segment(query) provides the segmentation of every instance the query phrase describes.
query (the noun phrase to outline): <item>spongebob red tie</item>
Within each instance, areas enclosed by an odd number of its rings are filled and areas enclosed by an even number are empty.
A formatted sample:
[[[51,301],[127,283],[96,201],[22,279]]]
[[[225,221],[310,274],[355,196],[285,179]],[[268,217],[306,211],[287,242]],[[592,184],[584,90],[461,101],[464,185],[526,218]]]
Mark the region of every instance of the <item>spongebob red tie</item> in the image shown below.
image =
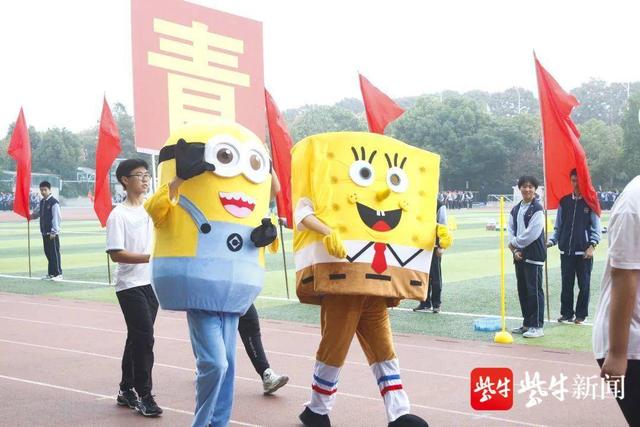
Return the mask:
[[[384,253],[386,249],[386,243],[375,243],[374,248],[375,254],[371,266],[374,271],[379,274],[383,273],[387,268],[387,264],[386,259]]]

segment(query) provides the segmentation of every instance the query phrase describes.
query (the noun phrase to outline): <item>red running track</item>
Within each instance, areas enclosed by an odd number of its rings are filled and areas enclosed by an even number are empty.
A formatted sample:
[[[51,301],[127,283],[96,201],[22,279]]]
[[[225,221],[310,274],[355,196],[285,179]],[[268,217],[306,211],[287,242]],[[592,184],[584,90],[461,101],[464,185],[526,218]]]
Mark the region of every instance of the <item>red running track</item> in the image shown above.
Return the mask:
[[[156,323],[155,365],[153,373],[155,398],[166,411],[159,419],[146,419],[131,410],[115,406],[115,397],[120,377],[120,360],[125,338],[125,325],[118,305],[0,293],[0,426],[189,426],[194,404],[194,363],[183,313],[160,311]],[[590,353],[559,351],[530,346],[506,346],[417,335],[395,334],[395,341],[401,364],[404,384],[412,403],[413,412],[425,418],[431,426],[528,426],[547,425],[622,426],[626,424],[615,402],[609,399],[578,399],[571,396],[572,381],[576,375],[591,376],[599,372]],[[318,326],[267,320],[262,320],[263,338],[271,364],[276,371],[290,376],[290,383],[272,396],[262,396],[260,381],[241,347],[238,351],[233,425],[297,426],[297,417],[309,395],[314,356],[319,337]],[[564,403],[549,395],[537,406],[527,410],[528,393],[516,394],[513,408],[509,411],[485,413],[471,410],[469,375],[473,367],[508,367],[513,370],[516,387],[527,371],[540,373],[541,379],[549,382],[552,375],[566,374],[568,392]],[[386,426],[384,410],[375,381],[356,340],[351,349],[338,386],[338,399],[331,418],[334,426]]]

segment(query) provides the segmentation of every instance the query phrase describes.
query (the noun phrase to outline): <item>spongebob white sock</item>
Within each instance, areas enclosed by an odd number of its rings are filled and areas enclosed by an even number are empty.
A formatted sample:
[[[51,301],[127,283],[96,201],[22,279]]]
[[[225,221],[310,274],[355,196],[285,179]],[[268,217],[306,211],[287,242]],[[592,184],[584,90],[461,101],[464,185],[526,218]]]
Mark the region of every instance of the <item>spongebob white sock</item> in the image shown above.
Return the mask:
[[[388,421],[391,422],[403,415],[410,413],[410,403],[407,395],[403,388],[400,376],[400,371],[398,358],[390,360],[371,364],[371,368],[377,381],[381,395],[383,398]]]
[[[309,409],[315,413],[322,415],[328,414],[333,407],[336,396],[338,378],[341,368],[327,365],[319,361],[316,361],[314,369],[311,400],[305,404]]]

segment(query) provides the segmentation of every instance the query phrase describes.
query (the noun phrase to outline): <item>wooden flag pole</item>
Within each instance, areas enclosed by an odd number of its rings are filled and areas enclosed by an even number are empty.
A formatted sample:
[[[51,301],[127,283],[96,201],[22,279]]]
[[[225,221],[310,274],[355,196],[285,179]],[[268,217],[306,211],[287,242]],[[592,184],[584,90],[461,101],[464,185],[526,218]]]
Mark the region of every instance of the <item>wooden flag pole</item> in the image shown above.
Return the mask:
[[[547,321],[550,322],[549,288],[548,277],[548,263],[545,259],[544,268],[545,266],[545,291],[546,295],[547,315]],[[548,239],[548,212],[546,208],[546,196],[545,198],[545,205],[544,209],[545,219],[545,228],[544,226],[545,234],[545,246]],[[546,185],[545,187],[545,195],[546,193]]]
[[[28,242],[28,262],[29,276],[31,279],[32,275],[31,258],[30,236],[30,222],[28,218],[27,220]]]
[[[281,218],[278,219],[278,220],[280,228],[280,238],[283,260],[284,270],[286,290],[287,299],[290,299],[289,287],[288,278],[287,264],[286,260],[285,251],[284,239],[283,230],[283,222]]]
[[[108,278],[108,282],[110,286],[111,284],[111,279],[110,262],[110,257],[109,253],[106,253],[107,261]]]

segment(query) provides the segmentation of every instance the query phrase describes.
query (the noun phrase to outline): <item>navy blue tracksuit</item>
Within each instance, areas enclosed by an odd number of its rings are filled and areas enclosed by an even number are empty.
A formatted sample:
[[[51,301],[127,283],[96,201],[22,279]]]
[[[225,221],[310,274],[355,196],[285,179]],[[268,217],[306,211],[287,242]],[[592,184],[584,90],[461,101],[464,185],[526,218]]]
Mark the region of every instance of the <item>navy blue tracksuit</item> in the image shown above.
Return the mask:
[[[575,314],[576,318],[585,319],[588,315],[588,308],[590,296],[590,281],[593,264],[593,259],[584,259],[585,250],[590,246],[596,246],[600,240],[600,219],[586,203],[583,198],[577,198],[571,194],[561,198],[558,209],[554,235],[549,241],[550,244],[558,244],[561,257],[561,273],[562,279],[561,302],[561,315],[570,320]],[[579,292],[574,311],[574,289],[576,278],[578,283]]]

